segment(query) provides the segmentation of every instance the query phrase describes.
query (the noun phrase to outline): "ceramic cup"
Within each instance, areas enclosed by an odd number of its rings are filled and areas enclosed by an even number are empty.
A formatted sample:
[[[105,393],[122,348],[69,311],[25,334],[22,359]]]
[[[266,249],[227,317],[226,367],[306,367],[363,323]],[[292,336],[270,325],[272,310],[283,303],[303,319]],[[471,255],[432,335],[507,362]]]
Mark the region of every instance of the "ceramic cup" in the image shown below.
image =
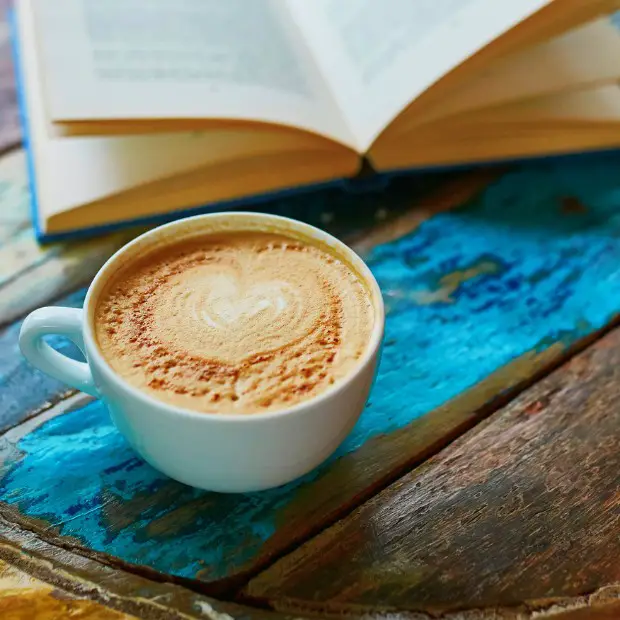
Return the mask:
[[[159,227],[140,236],[122,248],[107,261],[95,277],[87,293],[83,309],[48,307],[35,310],[24,321],[20,334],[20,348],[27,359],[42,371],[71,386],[101,399],[109,410],[113,422],[131,445],[148,463],[172,478],[192,486],[220,492],[249,492],[282,485],[312,470],[332,454],[350,431],[363,410],[374,380],[384,328],[384,309],[380,289],[370,270],[351,249],[325,232],[295,220],[263,214],[229,212],[192,217]],[[264,231],[287,234],[296,233],[328,247],[350,265],[365,283],[374,305],[375,323],[362,358],[350,374],[312,399],[283,410],[249,415],[199,413],[166,404],[133,387],[113,371],[100,352],[95,340],[94,317],[98,298],[105,284],[121,266],[125,267],[149,251],[167,244],[206,234],[212,231]],[[65,336],[80,348],[87,361],[81,362],[68,358],[51,347],[43,338],[51,333]]]

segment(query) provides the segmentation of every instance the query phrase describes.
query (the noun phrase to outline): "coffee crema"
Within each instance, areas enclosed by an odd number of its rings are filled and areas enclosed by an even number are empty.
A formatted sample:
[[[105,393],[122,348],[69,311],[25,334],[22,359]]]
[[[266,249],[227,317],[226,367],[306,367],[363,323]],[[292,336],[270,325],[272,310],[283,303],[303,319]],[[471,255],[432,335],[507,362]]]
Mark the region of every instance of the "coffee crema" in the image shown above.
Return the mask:
[[[373,302],[363,282],[348,265],[317,245],[279,234],[255,232],[210,234],[164,247],[117,272],[103,290],[96,308],[95,329],[100,350],[111,367],[131,385],[167,403],[200,412],[217,413],[260,413],[286,408],[316,396],[352,371],[367,348],[374,321]]]

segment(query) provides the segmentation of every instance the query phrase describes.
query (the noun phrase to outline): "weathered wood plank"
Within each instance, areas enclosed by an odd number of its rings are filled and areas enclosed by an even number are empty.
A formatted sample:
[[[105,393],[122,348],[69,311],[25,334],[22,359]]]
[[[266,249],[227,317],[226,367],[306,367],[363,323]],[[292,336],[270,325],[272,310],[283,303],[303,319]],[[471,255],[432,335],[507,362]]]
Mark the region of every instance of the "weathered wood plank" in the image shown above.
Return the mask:
[[[73,597],[63,590],[56,589],[51,585],[33,577],[14,567],[0,560],[0,616],[5,620],[63,620],[69,617],[77,619],[108,620],[135,620],[135,616],[130,616],[121,612],[111,609],[90,600]]]
[[[589,617],[581,607],[611,603],[615,614],[620,608],[620,404],[620,331],[615,330],[506,407],[348,517],[253,580],[246,588],[246,595],[270,602],[276,609],[335,614],[353,608],[357,613],[384,610],[406,610],[440,614],[466,609],[491,609],[486,617],[511,617],[512,612],[551,607],[574,607],[569,617]],[[499,607],[509,608],[503,616],[496,611]],[[580,597],[595,592],[598,596]]]
[[[415,230],[424,222],[434,216],[454,209],[465,204],[495,181],[508,170],[504,168],[494,167],[489,169],[482,169],[459,176],[442,183],[433,191],[412,202],[406,201],[404,210],[400,204],[395,205],[385,199],[375,206],[374,214],[375,226],[367,226],[360,230],[350,222],[336,230],[329,230],[334,234],[341,237],[362,256],[368,255],[374,247],[397,239]],[[315,225],[324,228],[333,220],[329,211],[320,215]],[[395,188],[406,195],[410,190]],[[444,177],[437,177],[435,183]]]
[[[10,28],[8,22],[8,11],[12,4],[12,0],[0,0],[0,153],[19,144],[22,136],[13,67],[11,45]]]
[[[0,484],[0,505],[5,514],[61,545],[68,540],[105,561],[122,562],[181,577],[200,579],[212,593],[231,588],[294,545],[350,510],[485,415],[495,401],[507,398],[615,318],[620,308],[620,225],[615,208],[620,197],[619,158],[597,163],[527,167],[508,175],[465,208],[435,216],[404,238],[380,246],[368,254],[368,262],[380,281],[388,307],[386,341],[379,377],[370,403],[354,431],[332,460],[303,479],[285,487],[260,494],[223,496],[202,492],[171,482],[136,458],[112,426],[100,403],[47,421],[34,430],[11,433]],[[40,478],[52,481],[41,489]]]
[[[25,157],[25,153],[22,148],[0,157],[0,247],[17,232],[28,228],[30,224],[30,198]]]
[[[8,324],[35,308],[47,304],[61,296],[89,283],[105,261],[118,249],[137,235],[134,229],[92,240],[42,246],[37,244],[30,229],[26,229],[0,248],[0,319],[0,326]]]
[[[1,432],[48,408],[65,397],[73,393],[68,387],[34,368],[24,358],[19,350],[18,338],[22,320],[0,332],[0,432]],[[79,351],[70,341],[53,335],[47,340],[58,350],[77,359],[83,359]],[[86,289],[82,289],[57,301],[57,305],[73,307],[82,307]]]
[[[16,620],[65,620],[67,608],[60,606],[61,615],[35,615],[34,610],[56,611],[62,602],[78,600],[68,608],[79,618],[79,612],[89,610],[95,614],[87,617],[100,618],[95,613],[104,605],[105,612],[113,608],[115,615],[102,618],[135,617],[156,620],[204,619],[209,620],[292,620],[292,615],[279,612],[269,612],[260,608],[215,600],[170,583],[161,583],[102,564],[74,553],[74,540],[66,540],[63,548],[48,544],[29,531],[24,531],[0,517],[0,567],[10,567],[3,576],[0,571],[0,610],[2,610],[3,578],[8,572],[12,579],[19,578],[20,591],[10,593],[19,595],[20,611],[25,608],[27,615],[17,616]],[[617,592],[608,588],[589,595],[558,602],[539,604],[527,611],[514,609],[502,611],[494,620],[525,620],[549,618],[560,620],[580,620],[584,618],[604,620],[615,618]],[[446,620],[481,620],[481,614],[474,612],[441,615]],[[427,614],[392,613],[388,616],[394,620],[428,620]],[[358,610],[349,610],[348,618],[369,617]],[[297,610],[294,615],[299,620],[307,616]],[[27,584],[37,588],[37,592],[24,588]]]
[[[44,600],[54,606],[56,599],[89,601],[94,610],[97,603],[121,613],[153,620],[280,620],[293,620],[291,615],[216,600],[171,583],[162,583],[107,566],[74,553],[71,539],[67,540],[64,548],[51,545],[43,541],[32,532],[22,530],[0,518],[0,565],[10,567],[9,571],[20,579],[20,586],[27,582],[47,591],[43,594]],[[586,596],[544,606],[540,605],[524,613],[513,609],[515,615],[509,616],[504,613],[494,620],[524,620],[550,618],[557,620],[574,620],[589,619],[610,620],[619,607],[615,600],[618,592],[608,588]],[[401,613],[388,615],[392,620],[427,620],[427,615]],[[480,615],[455,613],[442,616],[446,620],[480,620]],[[22,620],[39,620],[39,616],[25,615]],[[353,618],[362,616],[354,612],[346,615]],[[294,617],[300,620],[305,616],[295,612]],[[46,620],[55,620],[54,616],[42,616]],[[57,620],[63,620],[67,615],[60,615]],[[0,579],[0,598],[2,594],[2,583]],[[28,592],[26,601],[33,596]],[[48,592],[51,585],[53,592]]]
[[[290,616],[215,600],[175,584],[158,582],[112,568],[75,554],[69,550],[48,545],[29,532],[20,530],[13,525],[0,520],[0,616],[4,620],[66,620],[70,618],[101,620],[132,620],[137,617],[146,620],[292,620]]]

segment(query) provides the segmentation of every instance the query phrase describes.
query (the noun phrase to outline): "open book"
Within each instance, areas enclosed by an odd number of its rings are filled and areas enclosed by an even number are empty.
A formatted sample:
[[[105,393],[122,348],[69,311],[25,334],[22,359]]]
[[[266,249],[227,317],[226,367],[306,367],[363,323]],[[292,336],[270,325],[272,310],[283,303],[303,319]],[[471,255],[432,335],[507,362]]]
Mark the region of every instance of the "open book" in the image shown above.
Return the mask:
[[[16,16],[16,42],[24,114],[26,118],[40,237],[46,237],[164,214],[195,206],[250,199],[277,191],[355,177],[364,163],[378,174],[407,169],[452,165],[616,147],[620,144],[620,32],[610,17],[619,0],[261,0],[18,0]]]

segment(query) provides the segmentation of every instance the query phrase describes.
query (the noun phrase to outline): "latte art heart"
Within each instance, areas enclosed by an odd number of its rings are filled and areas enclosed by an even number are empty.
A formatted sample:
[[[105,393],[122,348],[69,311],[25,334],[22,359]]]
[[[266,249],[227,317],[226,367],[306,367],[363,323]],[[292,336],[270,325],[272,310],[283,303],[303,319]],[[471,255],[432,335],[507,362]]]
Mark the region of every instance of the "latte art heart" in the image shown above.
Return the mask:
[[[126,273],[119,273],[105,291],[97,310],[96,324],[99,346],[113,368],[131,383],[163,400],[201,411],[249,413],[287,407],[321,392],[350,371],[362,354],[372,328],[373,309],[364,285],[349,267],[320,248],[278,235],[258,233],[236,233],[201,238],[189,247],[173,246],[150,256]]]
[[[248,357],[248,352],[265,353],[291,345],[317,328],[320,320],[315,295],[321,291],[321,283],[311,274],[306,274],[305,281],[297,274],[288,274],[289,280],[268,279],[270,270],[276,268],[273,254],[263,254],[257,257],[229,256],[214,263],[198,264],[169,279],[166,286],[155,291],[151,304],[166,310],[153,312],[153,323],[161,340],[169,346],[175,346],[186,333],[187,340],[183,340],[186,351],[191,354],[202,355],[209,351],[212,358],[222,363],[237,364]],[[157,304],[157,298],[161,296],[174,302]],[[168,329],[171,319],[177,324],[173,333]],[[255,347],[260,341],[260,348]]]
[[[293,289],[285,282],[273,281],[246,286],[242,286],[234,278],[219,274],[212,278],[206,278],[202,284],[206,292],[204,296],[190,294],[186,300],[192,305],[191,314],[198,321],[204,321],[211,327],[215,329],[224,329],[230,327],[237,327],[259,315],[263,316],[266,320],[276,319],[288,308],[298,303]]]

